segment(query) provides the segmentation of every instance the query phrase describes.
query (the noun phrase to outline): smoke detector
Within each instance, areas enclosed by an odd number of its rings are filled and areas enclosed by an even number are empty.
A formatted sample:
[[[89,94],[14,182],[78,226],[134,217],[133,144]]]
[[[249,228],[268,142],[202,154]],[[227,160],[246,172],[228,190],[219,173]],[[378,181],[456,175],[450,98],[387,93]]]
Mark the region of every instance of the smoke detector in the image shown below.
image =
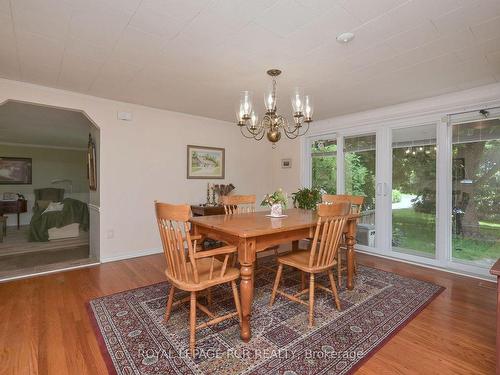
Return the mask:
[[[339,34],[336,39],[339,43],[343,44],[347,44],[348,43],[354,39],[354,34],[350,32],[346,32]]]

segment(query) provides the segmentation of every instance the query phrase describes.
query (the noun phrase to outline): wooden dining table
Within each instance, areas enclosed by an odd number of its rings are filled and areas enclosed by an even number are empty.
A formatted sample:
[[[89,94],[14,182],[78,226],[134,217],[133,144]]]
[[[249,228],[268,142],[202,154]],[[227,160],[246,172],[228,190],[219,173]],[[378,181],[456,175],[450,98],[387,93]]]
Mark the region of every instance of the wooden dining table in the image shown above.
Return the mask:
[[[241,337],[243,341],[248,342],[251,337],[250,319],[252,307],[254,289],[253,282],[253,268],[257,253],[277,245],[292,243],[292,250],[296,250],[299,244],[299,240],[313,237],[318,218],[315,211],[299,209],[284,210],[285,218],[272,218],[267,216],[267,211],[239,214],[196,217],[191,218],[193,234],[212,239],[222,241],[237,247],[238,260],[240,264],[240,273],[241,277],[240,288],[242,314]],[[347,253],[347,288],[352,289],[354,285],[354,250],[356,231],[356,224],[360,214],[349,214],[345,229]]]

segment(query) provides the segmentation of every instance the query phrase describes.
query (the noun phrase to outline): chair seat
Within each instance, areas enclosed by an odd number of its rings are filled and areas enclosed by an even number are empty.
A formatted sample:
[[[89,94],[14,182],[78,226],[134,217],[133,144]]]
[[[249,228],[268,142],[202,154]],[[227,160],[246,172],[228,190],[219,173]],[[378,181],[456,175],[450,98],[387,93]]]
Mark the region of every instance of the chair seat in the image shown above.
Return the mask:
[[[167,270],[165,273],[169,281],[177,288],[186,291],[199,291],[220,284],[232,281],[237,279],[240,277],[240,273],[239,269],[227,265],[223,278],[219,276],[224,263],[214,258],[213,266],[212,279],[210,279],[210,271],[212,260],[212,258],[202,258],[197,260],[197,267],[199,279],[198,283],[195,282],[190,262],[186,264],[188,276],[188,281],[172,277]]]
[[[326,266],[321,268],[309,267],[310,254],[310,250],[299,249],[299,250],[291,252],[277,258],[278,263],[294,267],[302,271],[309,273],[317,273],[322,272],[326,269],[328,269],[337,264],[336,259],[330,264]]]

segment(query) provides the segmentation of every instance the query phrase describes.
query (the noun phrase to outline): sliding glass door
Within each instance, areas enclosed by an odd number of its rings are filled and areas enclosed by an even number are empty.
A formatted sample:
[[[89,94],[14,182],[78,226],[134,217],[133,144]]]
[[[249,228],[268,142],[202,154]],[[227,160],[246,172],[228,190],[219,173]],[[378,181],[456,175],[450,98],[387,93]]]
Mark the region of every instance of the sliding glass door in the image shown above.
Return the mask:
[[[451,148],[452,156],[452,257],[453,261],[471,263],[477,266],[489,268],[500,256],[500,119],[494,119],[452,125],[452,144]]]
[[[434,258],[436,249],[436,124],[397,129],[392,130],[392,197],[392,247],[394,251]]]
[[[361,218],[358,224],[357,235],[357,243],[364,246],[375,247],[375,194],[376,172],[376,134],[365,135],[349,136],[344,138],[344,172],[345,194],[352,195],[364,196],[364,203],[362,207]]]
[[[357,240],[358,250],[365,251],[418,263],[488,276],[488,269],[500,256],[500,107],[487,110],[466,112],[449,115],[429,115],[411,122],[407,119],[374,125],[367,125],[357,130],[349,127],[337,129],[335,133],[310,137],[307,144],[309,168],[306,175],[311,186],[323,189],[330,194],[364,195],[365,200],[358,225]]]

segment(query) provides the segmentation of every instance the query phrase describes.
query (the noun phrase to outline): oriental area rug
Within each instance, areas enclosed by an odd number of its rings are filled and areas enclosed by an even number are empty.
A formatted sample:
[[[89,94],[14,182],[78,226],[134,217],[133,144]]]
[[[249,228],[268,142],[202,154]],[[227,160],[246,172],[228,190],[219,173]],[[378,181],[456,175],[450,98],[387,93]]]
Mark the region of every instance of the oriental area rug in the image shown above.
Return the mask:
[[[189,303],[174,307],[169,322],[164,322],[166,300],[170,286],[165,282],[94,299],[89,302],[88,309],[110,373],[123,375],[198,374],[350,374],[435,298],[444,289],[438,285],[359,265],[354,290],[339,289],[342,311],[337,311],[331,294],[317,288],[315,296],[315,326],[309,329],[307,307],[278,295],[273,306],[269,308],[269,300],[275,275],[270,272],[256,272],[253,311],[251,319],[252,338],[248,344],[240,339],[239,324],[236,318],[196,331],[196,355],[193,359],[188,352],[189,328]],[[220,315],[236,310],[230,285],[212,288],[211,312]],[[301,277],[299,272],[285,266],[281,286],[286,292],[293,294],[299,291]],[[197,314],[197,325],[209,318],[198,309]],[[259,265],[274,265],[274,259],[259,259]],[[316,277],[316,282],[328,286],[328,277]],[[175,300],[183,297],[182,292],[177,292]]]

